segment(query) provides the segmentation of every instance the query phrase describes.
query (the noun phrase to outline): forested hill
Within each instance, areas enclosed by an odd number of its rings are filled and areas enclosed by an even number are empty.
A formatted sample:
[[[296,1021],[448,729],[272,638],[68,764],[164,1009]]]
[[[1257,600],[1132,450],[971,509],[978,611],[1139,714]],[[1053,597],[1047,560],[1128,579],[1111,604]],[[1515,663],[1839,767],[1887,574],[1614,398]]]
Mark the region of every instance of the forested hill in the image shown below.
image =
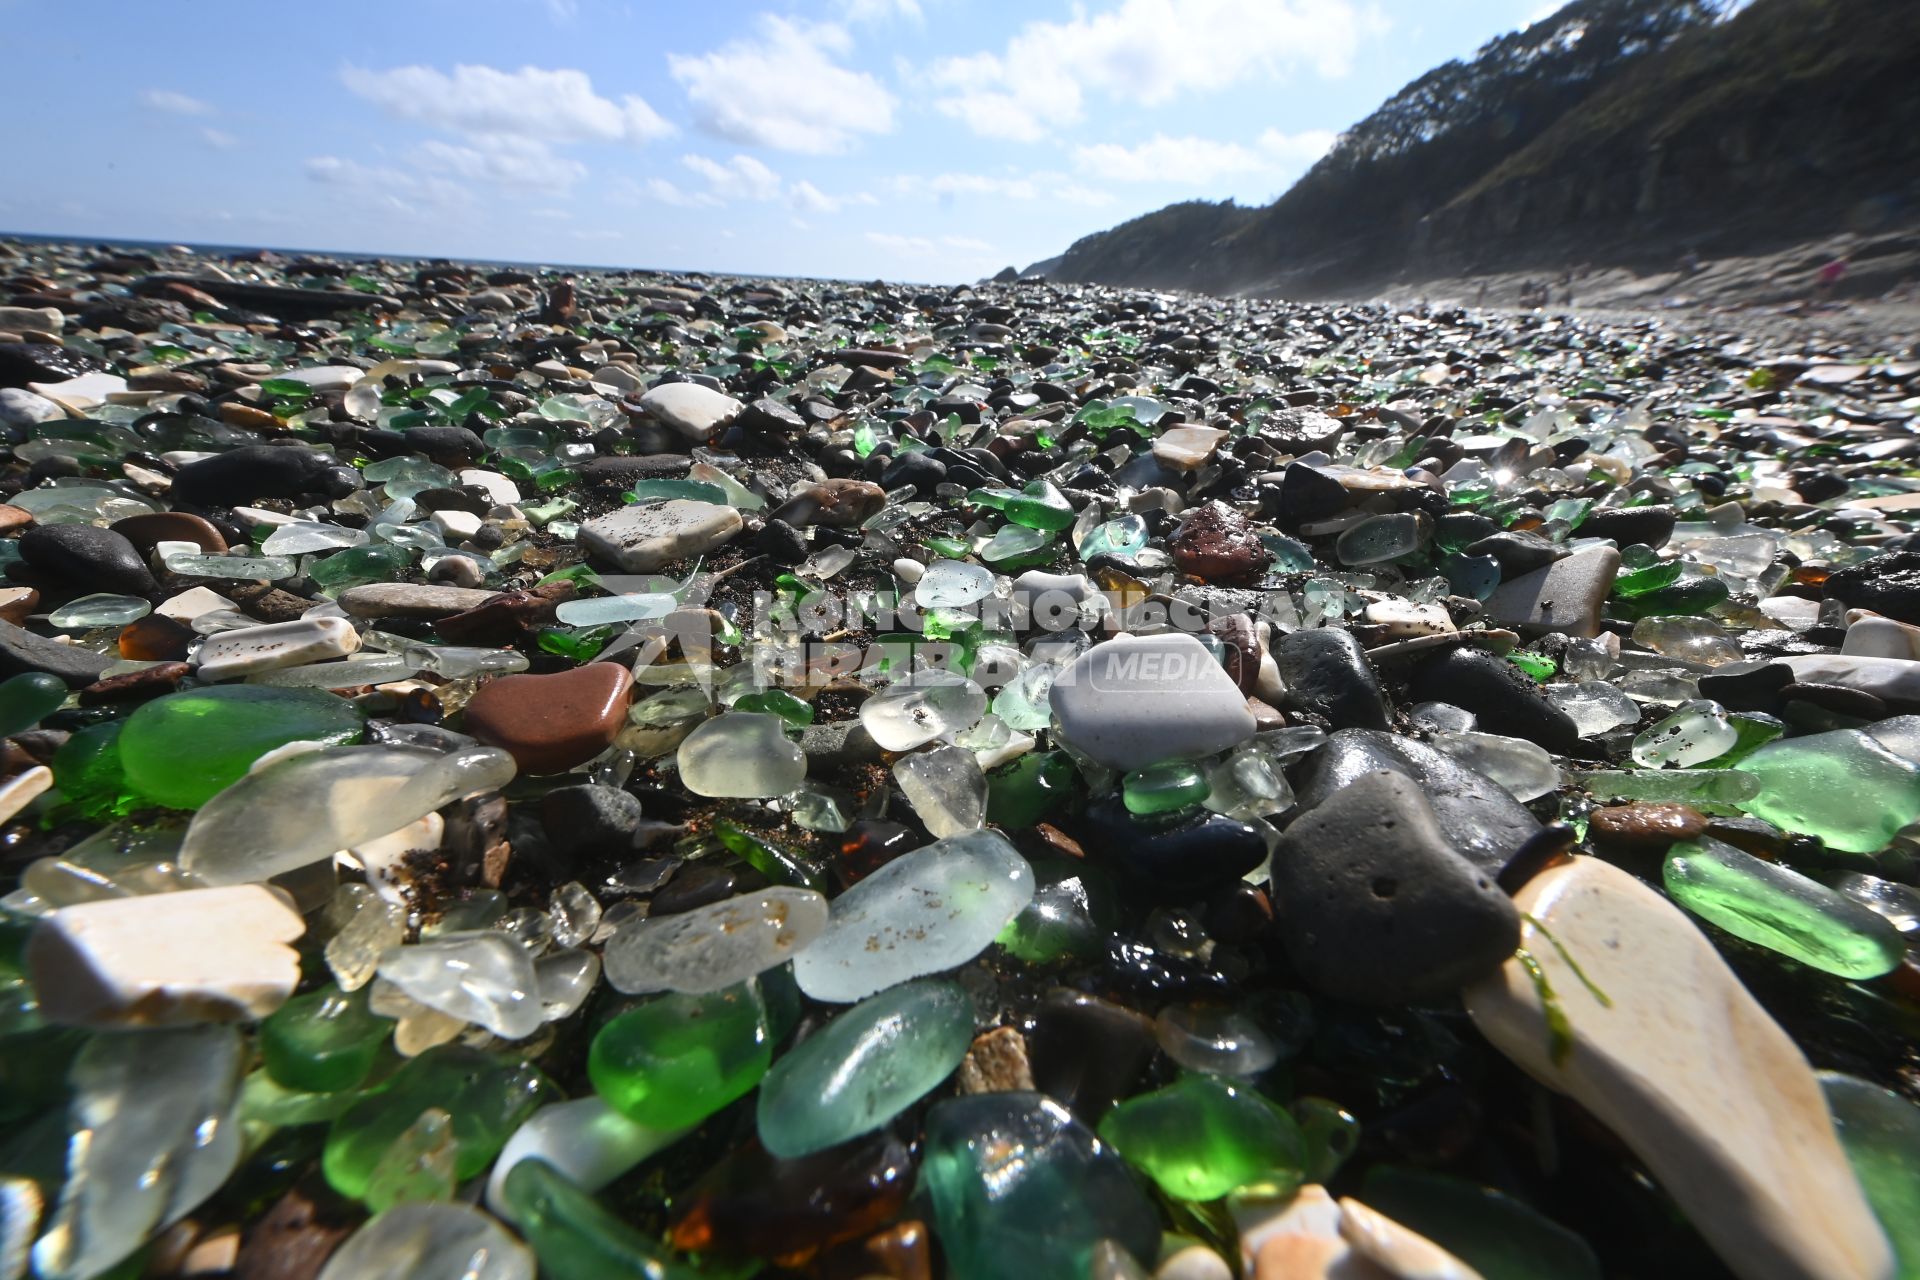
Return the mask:
[[[1756,0],[1728,18],[1723,0],[1576,0],[1548,18],[1488,43],[1471,61],[1446,63],[1408,85],[1351,130],[1285,194],[1265,208],[1196,201],[1179,203],[1078,241],[1049,267],[1052,278],[1221,292],[1337,293],[1404,280],[1600,264],[1663,264],[1690,250],[1711,256],[1759,252],[1843,230],[1870,232],[1920,222],[1920,4],[1912,0]]]

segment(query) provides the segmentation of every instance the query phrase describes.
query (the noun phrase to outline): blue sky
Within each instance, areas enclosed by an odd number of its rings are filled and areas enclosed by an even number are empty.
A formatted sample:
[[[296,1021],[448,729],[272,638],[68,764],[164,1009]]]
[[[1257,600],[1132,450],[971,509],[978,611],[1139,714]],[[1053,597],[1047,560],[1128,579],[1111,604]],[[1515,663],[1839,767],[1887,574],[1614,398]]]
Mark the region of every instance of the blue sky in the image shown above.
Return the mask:
[[[770,4],[576,0],[389,0],[382,6],[203,0],[180,6],[75,0],[0,0],[12,51],[6,70],[9,181],[0,188],[0,231],[833,277],[958,281],[1055,254],[1076,238],[1181,198],[1271,200],[1338,134],[1419,73],[1556,8],[1539,0],[1107,0],[1084,3],[984,0],[829,0]]]

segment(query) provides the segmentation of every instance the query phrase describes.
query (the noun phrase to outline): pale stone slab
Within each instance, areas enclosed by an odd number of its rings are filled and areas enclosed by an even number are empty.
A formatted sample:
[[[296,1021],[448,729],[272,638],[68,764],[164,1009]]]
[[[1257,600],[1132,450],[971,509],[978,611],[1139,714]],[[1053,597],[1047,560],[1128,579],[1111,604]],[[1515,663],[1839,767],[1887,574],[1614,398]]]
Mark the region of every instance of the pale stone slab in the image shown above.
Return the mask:
[[[1152,455],[1167,467],[1183,472],[1196,470],[1208,461],[1229,432],[1215,428],[1190,424],[1171,427],[1156,438],[1152,446]]]
[[[629,573],[650,573],[674,561],[704,553],[731,540],[744,526],[739,512],[732,507],[684,499],[673,499],[662,503],[624,507],[587,522],[579,531],[578,542],[589,551]]]
[[[28,942],[25,957],[43,1017],[54,1023],[89,1027],[164,1026],[263,1018],[286,1000],[301,979],[298,955],[289,945],[305,931],[301,917],[277,894],[261,885],[243,885],[101,900],[62,908],[38,922]]]
[[[473,609],[498,594],[491,591],[450,586],[401,583],[375,583],[350,588],[340,593],[336,603],[350,616],[370,619],[393,617],[436,620]]]
[[[1598,546],[1579,551],[1547,566],[1502,583],[1485,603],[1488,618],[1532,633],[1559,632],[1586,638],[1598,634],[1601,608],[1610,593],[1620,565],[1620,553],[1612,547]]]
[[[1711,943],[1680,909],[1630,875],[1597,858],[1582,857],[1539,874],[1515,895],[1516,905],[1534,921],[1523,925],[1522,946],[1540,967],[1570,1028],[1571,1040],[1558,1059],[1540,995],[1518,959],[1462,991],[1469,1013],[1488,1040],[1540,1082],[1572,1096],[1630,1146],[1729,1266],[1745,1280],[1892,1280],[1894,1259],[1838,1141],[1818,1081],[1794,1042],[1747,992]]]
[[[1779,660],[1792,669],[1797,682],[1836,685],[1861,691],[1889,701],[1905,703],[1920,702],[1920,662],[1892,656],[1869,656],[1844,654],[1792,655]]]
[[[155,613],[189,625],[194,619],[209,613],[237,610],[237,604],[207,587],[193,587],[169,598],[155,609]]]
[[[242,628],[213,635],[204,642],[199,652],[197,674],[203,681],[216,682],[268,671],[343,657],[359,650],[362,641],[350,621],[337,617],[306,617],[295,621]]]
[[[1920,661],[1920,627],[1860,610],[1848,612],[1848,627],[1840,649],[1841,655],[1890,658]]]
[[[655,386],[640,397],[638,403],[643,410],[668,428],[690,439],[705,439],[717,429],[732,422],[744,408],[742,401],[697,383],[681,382]]]
[[[1111,768],[1129,770],[1165,760],[1201,757],[1231,748],[1255,733],[1255,722],[1240,691],[1209,651],[1190,634],[1176,632],[1146,636],[1121,636],[1094,646],[1067,668],[1052,686],[1051,705],[1065,738],[1089,757]]]

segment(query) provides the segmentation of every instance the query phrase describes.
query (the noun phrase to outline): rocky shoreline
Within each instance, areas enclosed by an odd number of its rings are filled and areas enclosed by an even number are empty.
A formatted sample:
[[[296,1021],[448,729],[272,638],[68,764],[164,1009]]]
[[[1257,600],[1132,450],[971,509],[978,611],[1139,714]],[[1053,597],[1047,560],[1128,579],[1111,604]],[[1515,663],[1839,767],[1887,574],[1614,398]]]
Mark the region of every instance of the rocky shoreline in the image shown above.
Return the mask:
[[[1202,1278],[1736,1276],[1746,1280],[1892,1280],[1920,1269],[1920,536],[1920,363],[1906,334],[1712,315],[1518,313],[1410,303],[1308,305],[1030,282],[949,288],[0,242],[0,737],[0,1278],[697,1276]]]

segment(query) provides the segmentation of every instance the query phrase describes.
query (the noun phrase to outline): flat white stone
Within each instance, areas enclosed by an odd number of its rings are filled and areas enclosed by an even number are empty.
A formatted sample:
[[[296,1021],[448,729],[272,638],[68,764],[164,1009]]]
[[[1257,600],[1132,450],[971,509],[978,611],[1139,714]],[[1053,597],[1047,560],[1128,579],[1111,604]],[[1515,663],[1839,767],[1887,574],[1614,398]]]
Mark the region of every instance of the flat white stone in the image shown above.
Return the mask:
[[[155,613],[183,623],[191,623],[194,619],[209,613],[237,610],[237,606],[230,600],[207,587],[193,587],[169,598],[155,609]]]
[[[1437,603],[1416,604],[1409,600],[1394,599],[1372,602],[1365,607],[1363,618],[1365,622],[1382,628],[1385,641],[1406,639],[1427,635],[1452,634],[1457,630],[1445,606]]]
[[[243,517],[249,524],[270,526],[275,529],[299,522],[304,518],[300,515],[277,512],[262,508],[243,506],[236,506],[233,510],[237,516]]]
[[[28,389],[70,410],[78,412],[95,407],[114,395],[125,393],[128,389],[125,378],[105,373],[90,373],[75,378],[53,383],[28,383]]]
[[[642,409],[666,427],[689,439],[705,439],[717,429],[732,422],[744,408],[742,401],[691,381],[658,385],[643,394],[638,402]]]
[[[1537,1080],[1574,1098],[1628,1144],[1727,1264],[1745,1280],[1891,1280],[1894,1260],[1833,1129],[1822,1088],[1796,1045],[1744,988],[1713,945],[1677,906],[1627,873],[1595,857],[1580,857],[1539,874],[1513,896],[1524,917],[1521,945],[1539,966],[1566,1020],[1571,1039],[1559,1055],[1533,980],[1517,959],[1462,991],[1469,1014],[1487,1039]]]
[[[482,517],[474,513],[455,509],[443,509],[433,513],[429,521],[450,542],[462,541],[472,537],[478,532],[483,522]]]
[[[270,376],[275,380],[284,380],[302,383],[317,391],[346,390],[367,376],[366,371],[352,366],[317,366],[275,372]]]
[[[626,395],[638,390],[643,385],[639,377],[623,365],[610,362],[590,371],[590,382],[597,387],[604,388],[620,395]]]
[[[16,333],[23,331],[39,331],[49,333],[60,333],[64,326],[66,314],[54,307],[34,308],[14,306],[0,306],[0,329]]]
[[[1167,467],[1182,471],[1193,471],[1206,463],[1220,444],[1230,433],[1224,430],[1197,425],[1178,425],[1170,428],[1155,439],[1152,446],[1152,455]]]
[[[1598,635],[1601,609],[1611,590],[1620,565],[1619,551],[1606,545],[1584,549],[1542,568],[1502,583],[1484,604],[1488,618],[1532,633],[1557,632],[1583,637]]]
[[[261,1018],[281,1005],[300,981],[299,955],[288,945],[305,931],[301,916],[274,892],[261,885],[243,885],[100,900],[59,909],[36,924],[26,947],[27,964],[43,1018],[55,1023],[88,1027],[161,1026]]]
[[[396,617],[435,620],[475,608],[497,594],[490,591],[453,586],[400,583],[374,583],[350,588],[340,593],[336,603],[350,616],[370,619]]]
[[[1121,636],[1094,646],[1063,671],[1052,686],[1051,705],[1065,738],[1092,759],[1111,768],[1131,770],[1164,760],[1197,758],[1229,749],[1253,735],[1256,726],[1243,695],[1207,649],[1192,635],[1178,632],[1146,636]]]
[[[1852,657],[1872,657],[1920,662],[1920,627],[1877,616],[1865,616],[1850,623],[1840,649],[1841,655]]]
[[[509,506],[517,503],[522,499],[516,484],[510,479],[499,472],[481,468],[465,468],[457,472],[458,485],[480,487],[488,493],[490,501],[498,505]]]
[[[1898,702],[1920,702],[1920,663],[1909,659],[1838,654],[1795,655],[1779,660],[1792,669],[1797,682],[1836,685],[1868,693],[1880,698]]]
[[[744,525],[738,511],[731,507],[685,499],[673,499],[666,502],[642,506],[626,506],[581,525],[577,541],[590,552],[630,573],[650,573],[672,562],[703,553],[728,542]]]
[[[197,674],[202,681],[213,682],[237,678],[261,672],[343,657],[360,649],[361,639],[350,621],[336,617],[308,617],[289,622],[262,625],[223,632],[206,639],[199,652]]]

